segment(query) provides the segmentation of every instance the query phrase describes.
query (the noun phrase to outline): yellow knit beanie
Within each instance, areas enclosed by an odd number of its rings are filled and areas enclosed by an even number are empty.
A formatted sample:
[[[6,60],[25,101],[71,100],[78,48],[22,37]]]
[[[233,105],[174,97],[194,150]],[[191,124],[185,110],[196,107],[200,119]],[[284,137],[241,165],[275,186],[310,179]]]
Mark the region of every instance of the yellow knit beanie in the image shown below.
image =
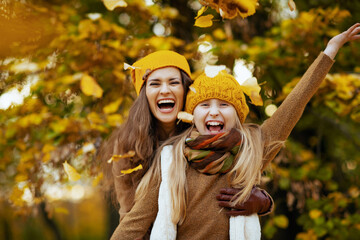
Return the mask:
[[[132,66],[131,75],[132,79],[137,95],[139,95],[141,89],[145,81],[147,76],[153,71],[160,68],[169,67],[176,67],[182,70],[191,78],[191,74],[189,65],[185,57],[173,51],[165,50],[161,50],[150,54],[139,60],[135,62]]]
[[[188,92],[187,95],[185,107],[185,111],[192,114],[196,106],[200,103],[206,100],[214,98],[218,99],[223,100],[232,104],[236,110],[239,118],[242,124],[244,122],[249,111],[244,94],[240,87],[240,85],[235,78],[224,70],[222,70],[214,77],[209,77],[204,73],[203,73],[195,79]]]

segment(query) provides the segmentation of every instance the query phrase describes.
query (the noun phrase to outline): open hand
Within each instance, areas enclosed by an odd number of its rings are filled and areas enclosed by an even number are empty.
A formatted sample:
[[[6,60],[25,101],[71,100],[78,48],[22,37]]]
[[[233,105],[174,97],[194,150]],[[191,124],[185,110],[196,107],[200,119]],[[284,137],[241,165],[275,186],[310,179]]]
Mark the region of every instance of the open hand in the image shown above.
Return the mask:
[[[327,45],[326,49],[323,52],[331,58],[334,59],[339,49],[346,43],[350,41],[359,40],[360,38],[360,23],[356,23],[347,30],[337,35],[331,39]]]

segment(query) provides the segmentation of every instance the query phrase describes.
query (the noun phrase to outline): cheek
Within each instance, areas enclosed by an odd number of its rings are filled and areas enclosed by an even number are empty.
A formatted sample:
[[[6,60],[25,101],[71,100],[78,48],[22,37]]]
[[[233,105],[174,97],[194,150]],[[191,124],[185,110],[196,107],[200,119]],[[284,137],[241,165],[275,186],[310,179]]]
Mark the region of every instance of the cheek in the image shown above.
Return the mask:
[[[194,110],[193,114],[194,118],[194,123],[196,127],[196,128],[201,129],[205,126],[204,123],[204,116],[203,116],[204,114],[202,110],[197,107]]]
[[[228,112],[227,115],[226,120],[227,124],[226,124],[227,126],[226,127],[228,130],[232,128],[236,127],[236,118],[237,114],[235,110],[232,110]]]
[[[146,97],[149,104],[151,110],[155,108],[156,104],[156,99],[152,91],[150,90],[146,90]]]
[[[180,86],[174,91],[177,99],[179,101],[179,105],[181,105],[181,108],[183,106],[184,102],[184,90],[182,85]]]

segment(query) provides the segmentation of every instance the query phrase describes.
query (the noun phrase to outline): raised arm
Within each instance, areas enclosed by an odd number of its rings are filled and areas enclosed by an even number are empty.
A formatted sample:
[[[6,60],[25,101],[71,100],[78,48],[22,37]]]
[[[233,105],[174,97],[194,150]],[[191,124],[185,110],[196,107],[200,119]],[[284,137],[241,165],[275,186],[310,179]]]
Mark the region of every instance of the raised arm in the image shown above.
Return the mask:
[[[154,222],[158,211],[158,196],[159,188],[157,184],[152,183],[149,190],[147,194],[144,198],[140,200],[135,202],[135,204],[122,220],[112,235],[111,240],[127,240],[142,239],[147,232],[152,223]]]
[[[285,141],[300,118],[304,110],[306,105],[317,90],[334,62],[334,59],[338,51],[346,42],[360,39],[360,24],[357,23],[344,32],[332,38],[329,42],[325,50],[317,58],[308,69],[296,86],[273,115],[273,116],[264,122],[261,127],[266,143],[269,143],[275,141]],[[280,147],[273,150],[264,161],[264,169],[269,162],[273,159],[280,149]]]

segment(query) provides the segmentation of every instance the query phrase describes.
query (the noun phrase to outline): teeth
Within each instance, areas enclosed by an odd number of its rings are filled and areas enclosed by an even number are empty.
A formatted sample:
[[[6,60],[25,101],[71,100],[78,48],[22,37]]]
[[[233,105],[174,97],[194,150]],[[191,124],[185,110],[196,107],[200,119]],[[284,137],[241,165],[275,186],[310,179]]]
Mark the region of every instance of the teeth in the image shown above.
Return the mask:
[[[157,103],[160,104],[171,103],[175,103],[175,101],[174,100],[166,99],[165,100],[161,100]]]
[[[224,125],[222,123],[218,122],[208,122],[207,125],[215,126]]]

